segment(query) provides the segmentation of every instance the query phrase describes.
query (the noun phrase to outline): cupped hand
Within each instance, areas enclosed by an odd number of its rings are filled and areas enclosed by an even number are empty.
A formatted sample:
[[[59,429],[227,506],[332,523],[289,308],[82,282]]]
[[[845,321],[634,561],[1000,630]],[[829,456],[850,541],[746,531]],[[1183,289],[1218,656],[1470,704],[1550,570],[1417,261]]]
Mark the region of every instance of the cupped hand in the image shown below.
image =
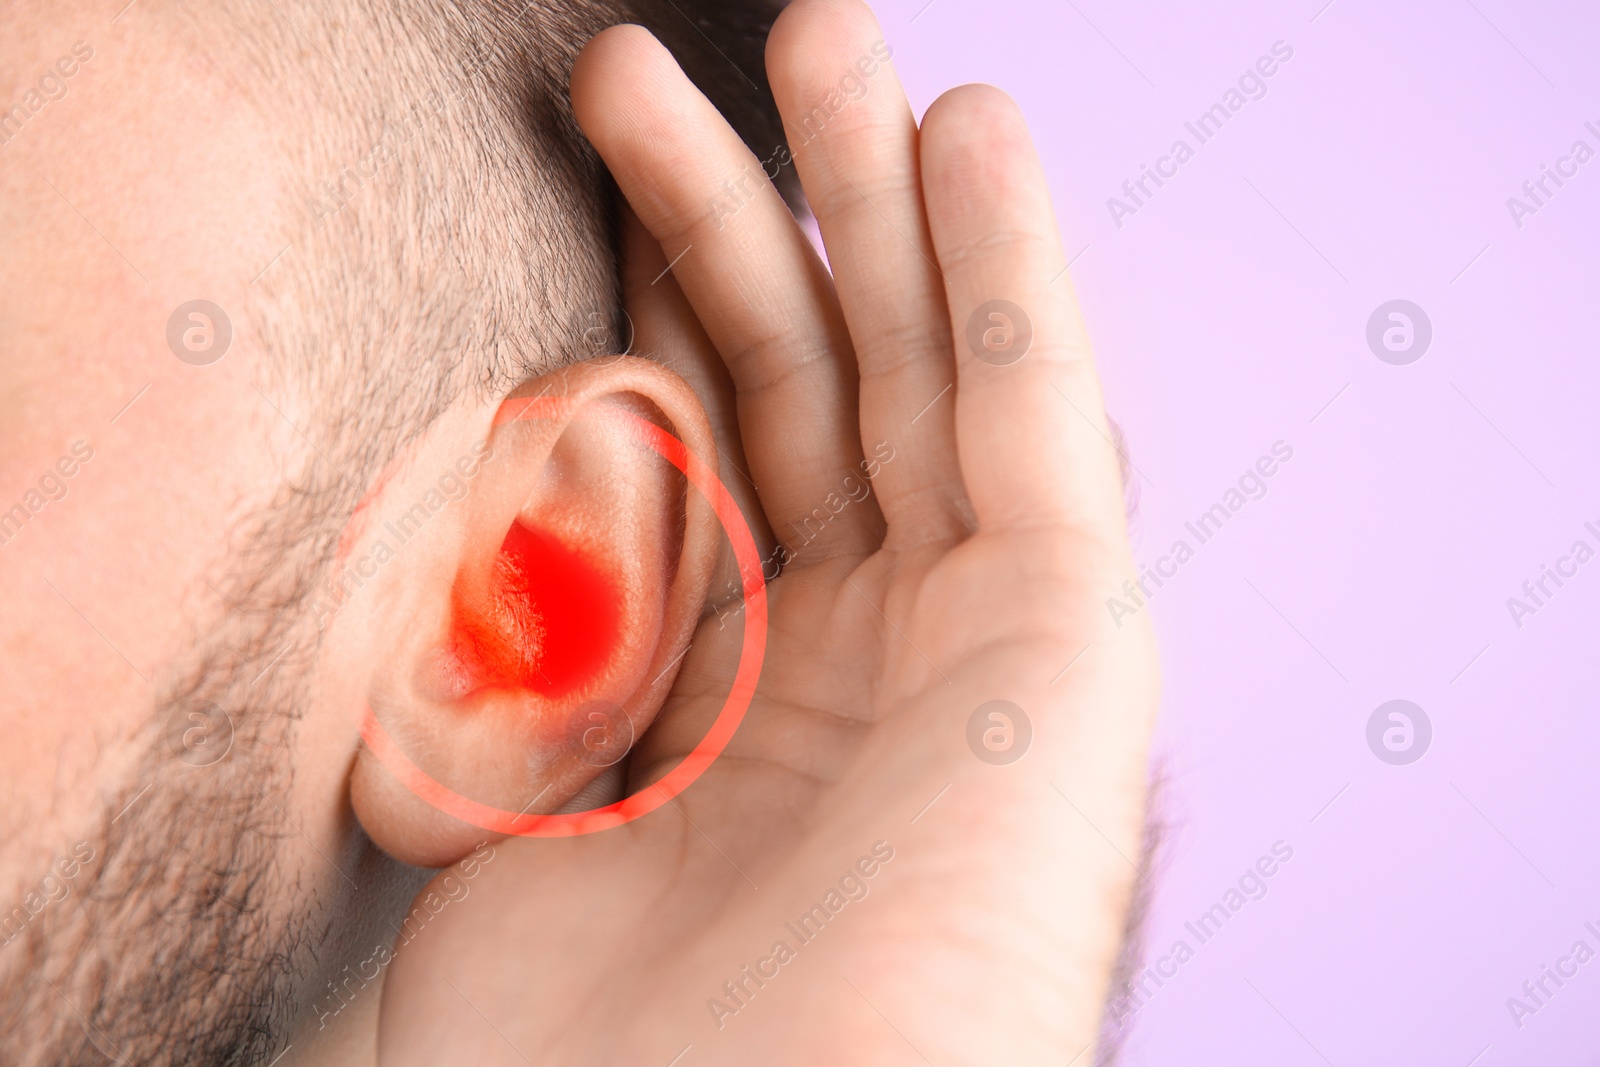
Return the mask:
[[[771,560],[766,666],[744,722],[721,758],[675,802],[625,827],[579,838],[504,842],[453,906],[392,963],[384,995],[379,1057],[384,1064],[830,1064],[1089,1063],[1137,872],[1148,739],[1159,692],[1153,642],[1142,615],[1115,623],[1105,605],[1132,575],[1118,458],[1039,164],[1016,106],[995,88],[966,85],[936,100],[918,129],[872,14],[856,0],[801,0],[783,14],[768,43],[768,69],[790,142],[763,159],[750,152],[652,37],[637,27],[613,27],[588,44],[572,76],[576,115],[628,199],[623,284],[639,350],[661,357],[698,387],[723,440],[722,478],[743,500]],[[695,747],[727,697],[746,620],[737,600],[725,600],[700,626],[662,713],[630,759],[631,790],[659,778]],[[828,252],[831,275],[765,176],[796,166]]]

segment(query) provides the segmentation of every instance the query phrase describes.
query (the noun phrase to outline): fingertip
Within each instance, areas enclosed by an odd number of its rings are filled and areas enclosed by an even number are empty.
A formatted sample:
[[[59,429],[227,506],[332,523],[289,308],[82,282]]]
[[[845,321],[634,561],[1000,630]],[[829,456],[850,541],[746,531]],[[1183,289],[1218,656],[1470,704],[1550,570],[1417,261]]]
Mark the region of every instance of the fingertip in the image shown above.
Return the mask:
[[[1002,89],[987,83],[967,83],[948,90],[939,96],[925,113],[922,126],[924,133],[937,129],[942,133],[971,136],[985,134],[993,130],[1026,130],[1021,110],[1011,96]]]
[[[874,11],[860,0],[796,0],[781,16],[768,38],[766,57],[768,75],[792,150],[798,152],[827,131],[827,137],[853,145],[862,140],[898,144],[904,136],[915,137],[915,120],[892,64],[892,53]]]
[[[587,42],[576,57],[570,79],[574,85],[600,67],[614,62],[640,58],[652,50],[666,51],[649,31],[639,24],[621,23],[602,30]]]
[[[593,139],[605,119],[620,113],[631,86],[652,82],[661,75],[679,70],[670,52],[643,26],[626,23],[608,27],[589,41],[575,59],[568,83],[575,113],[582,128]]]
[[[961,195],[982,191],[989,196],[1001,191],[1026,191],[1039,177],[1038,157],[1020,107],[1005,91],[985,83],[968,83],[945,92],[930,107],[922,120],[920,144],[925,191],[932,198],[941,192]]]
[[[770,71],[774,63],[795,58],[809,58],[836,49],[840,41],[856,40],[867,34],[873,41],[883,37],[880,25],[873,10],[861,0],[794,0],[780,14],[768,36],[765,55]]]

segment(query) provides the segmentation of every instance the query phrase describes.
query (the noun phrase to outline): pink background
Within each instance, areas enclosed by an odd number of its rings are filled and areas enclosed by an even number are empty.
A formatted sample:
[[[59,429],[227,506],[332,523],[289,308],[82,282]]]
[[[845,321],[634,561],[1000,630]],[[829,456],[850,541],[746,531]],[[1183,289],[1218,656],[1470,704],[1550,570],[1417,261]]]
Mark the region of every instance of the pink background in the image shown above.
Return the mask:
[[[1010,90],[1029,115],[1052,179],[1065,243],[1116,416],[1142,476],[1135,554],[1153,564],[1247,469],[1281,439],[1295,455],[1150,601],[1165,659],[1167,695],[1158,743],[1172,770],[1167,812],[1178,824],[1149,932],[1152,961],[1183,937],[1196,952],[1147,1002],[1125,1055],[1127,1065],[1579,1064],[1600,1055],[1600,958],[1588,963],[1518,1028],[1506,1002],[1581,939],[1600,952],[1600,861],[1591,829],[1599,806],[1596,635],[1600,628],[1600,560],[1593,560],[1518,628],[1505,602],[1581,538],[1600,549],[1600,480],[1597,476],[1595,294],[1600,291],[1600,159],[1590,161],[1518,228],[1505,202],[1582,139],[1600,151],[1600,70],[1597,8],[1487,0],[1245,2],[1123,5],[1104,1],[887,0],[878,6],[899,68],[919,113],[946,86],[982,79]],[[1399,697],[1420,704],[1434,725],[1431,746],[1418,763],[1388,766],[1367,748],[1366,721],[1379,704]],[[1368,316],[1395,297],[1418,303],[1433,322],[1432,347],[1408,367],[1381,363],[1365,343]],[[1266,85],[1204,146],[1184,129],[1279,40],[1294,50]],[[1203,946],[1185,929],[1280,839],[1294,856]],[[1182,136],[1196,155],[1118,229],[1105,202]]]

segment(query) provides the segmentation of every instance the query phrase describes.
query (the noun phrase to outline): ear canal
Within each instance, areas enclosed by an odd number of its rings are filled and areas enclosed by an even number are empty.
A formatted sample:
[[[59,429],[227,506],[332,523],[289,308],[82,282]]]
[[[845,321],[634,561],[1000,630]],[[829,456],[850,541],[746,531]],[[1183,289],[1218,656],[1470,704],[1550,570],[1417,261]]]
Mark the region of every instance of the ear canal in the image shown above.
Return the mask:
[[[448,669],[455,698],[494,692],[516,695],[543,728],[588,698],[630,706],[663,639],[668,639],[666,627],[685,538],[686,483],[680,472],[638,440],[641,411],[655,421],[667,421],[657,407],[641,398],[608,396],[573,406],[570,416],[557,425],[535,425],[524,432],[513,426],[496,451],[510,460],[491,476],[487,503],[477,509],[450,593],[448,623],[437,662]],[[512,483],[504,492],[496,492],[495,477]]]
[[[453,592],[451,650],[466,676],[481,686],[523,689],[556,701],[592,681],[612,659],[619,645],[621,617],[620,588],[605,564],[550,532],[537,529],[519,520],[513,522],[499,550],[485,597],[473,598],[458,580]]]

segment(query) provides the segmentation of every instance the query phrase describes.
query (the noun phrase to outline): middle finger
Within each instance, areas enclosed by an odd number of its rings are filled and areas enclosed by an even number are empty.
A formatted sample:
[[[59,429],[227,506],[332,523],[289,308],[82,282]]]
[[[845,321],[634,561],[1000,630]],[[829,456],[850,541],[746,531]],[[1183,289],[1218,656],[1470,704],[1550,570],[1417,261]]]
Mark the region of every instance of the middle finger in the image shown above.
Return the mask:
[[[733,378],[752,479],[777,536],[804,559],[873,551],[882,540],[882,518],[871,500],[843,507],[845,480],[861,472],[862,453],[857,425],[857,382],[849,337],[829,275],[751,152],[653,37],[637,26],[617,26],[598,35],[581,54],[572,74],[573,103],[580,123],[642,221],[660,242],[672,269]]]
[[[768,41],[768,68],[793,155],[828,251],[859,365],[862,440],[870,452],[886,444],[896,457],[875,480],[891,544],[904,547],[959,538],[972,530],[955,444],[955,369],[943,282],[929,232],[920,181],[917,124],[895,73],[877,19],[861,0],[798,0],[781,15]]]

